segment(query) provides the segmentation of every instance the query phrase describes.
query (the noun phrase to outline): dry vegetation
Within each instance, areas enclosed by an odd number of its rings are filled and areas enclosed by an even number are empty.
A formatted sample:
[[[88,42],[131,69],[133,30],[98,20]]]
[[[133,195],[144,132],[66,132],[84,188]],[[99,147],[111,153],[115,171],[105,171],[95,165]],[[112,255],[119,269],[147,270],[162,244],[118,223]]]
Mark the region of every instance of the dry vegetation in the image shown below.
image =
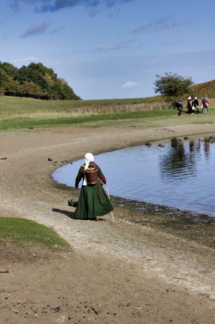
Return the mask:
[[[63,100],[65,101],[40,100],[29,98],[8,97],[4,96],[5,97],[0,97],[0,119],[7,117],[25,117],[31,115],[35,116],[39,114],[44,116],[51,114],[68,114],[77,116],[78,115],[84,115],[106,113],[129,112],[147,110],[161,110],[167,108],[165,103],[161,101],[161,97],[160,96],[148,98],[132,99],[110,100],[81,100],[83,101]]]
[[[196,96],[200,98],[204,96],[204,94],[207,94],[207,97],[210,98],[214,98],[215,96],[215,80],[214,80],[200,84],[195,85],[191,87],[191,95]]]

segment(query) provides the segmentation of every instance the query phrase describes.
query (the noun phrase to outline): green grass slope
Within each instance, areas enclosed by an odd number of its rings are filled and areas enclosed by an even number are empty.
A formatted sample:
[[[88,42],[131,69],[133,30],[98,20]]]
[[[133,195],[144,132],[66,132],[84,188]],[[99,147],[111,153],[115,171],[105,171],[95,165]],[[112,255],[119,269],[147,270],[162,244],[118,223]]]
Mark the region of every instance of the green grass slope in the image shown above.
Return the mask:
[[[177,115],[178,111],[174,109],[168,110],[151,110],[131,112],[88,115],[74,117],[42,118],[37,118],[19,117],[0,120],[0,135],[11,130],[18,131],[36,131],[37,128],[73,126],[96,127],[113,127],[117,128],[126,127],[150,127],[161,126],[167,124],[170,126],[186,123],[215,123],[215,108],[209,108],[210,114],[195,114],[192,119],[187,112],[187,109],[184,110],[180,119]]]
[[[21,245],[32,247],[33,246],[38,246],[43,248],[47,248],[56,251],[63,251],[61,250],[67,251],[71,250],[69,244],[64,240],[54,231],[46,226],[42,225],[30,220],[18,218],[10,218],[0,217],[0,241],[4,240]]]
[[[103,114],[91,115],[75,117],[69,117],[47,118],[27,118],[25,117],[11,118],[0,120],[0,131],[3,131],[13,129],[19,129],[47,127],[55,127],[64,126],[81,125],[87,123],[98,123],[102,121],[105,122],[113,121],[118,122],[124,120],[140,120],[157,118],[170,118],[176,115],[176,110],[150,110],[148,111],[129,112],[121,113],[115,113]]]
[[[119,99],[97,100],[52,100],[40,100],[29,98],[24,98],[4,96],[0,96],[0,114],[6,113],[10,114],[19,113],[21,114],[26,113],[34,113],[39,111],[46,112],[71,112],[73,109],[78,108],[86,107],[90,108],[97,107],[115,106],[124,105],[129,105],[141,103],[151,103],[156,102],[161,100],[161,96],[150,97],[146,98]]]

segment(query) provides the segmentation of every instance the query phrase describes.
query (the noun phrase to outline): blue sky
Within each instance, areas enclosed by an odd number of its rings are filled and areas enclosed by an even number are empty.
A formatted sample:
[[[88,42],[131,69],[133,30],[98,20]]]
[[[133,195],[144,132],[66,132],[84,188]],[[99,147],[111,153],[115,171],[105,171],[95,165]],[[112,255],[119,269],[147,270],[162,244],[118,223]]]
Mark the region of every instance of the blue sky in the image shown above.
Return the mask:
[[[42,62],[45,66],[53,68],[59,77],[66,79],[77,95],[84,99],[138,98],[154,95],[154,83],[156,74],[162,75],[166,72],[177,73],[185,77],[192,77],[195,83],[201,83],[215,79],[215,45],[214,36],[215,22],[214,18],[215,2],[207,0],[203,2],[199,0],[182,0],[177,2],[170,0],[5,0],[0,2],[0,62],[9,62],[18,67],[34,62]]]

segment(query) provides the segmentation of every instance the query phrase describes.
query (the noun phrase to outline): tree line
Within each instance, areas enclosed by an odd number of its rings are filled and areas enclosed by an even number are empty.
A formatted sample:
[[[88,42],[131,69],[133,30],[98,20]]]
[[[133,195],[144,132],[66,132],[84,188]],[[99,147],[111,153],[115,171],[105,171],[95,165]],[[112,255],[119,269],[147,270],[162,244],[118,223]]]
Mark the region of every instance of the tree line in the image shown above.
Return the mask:
[[[41,63],[31,63],[27,66],[23,66],[19,69],[11,64],[6,62],[0,62],[0,94],[4,94],[8,96],[12,96],[29,97],[40,99],[69,100],[80,100],[81,98],[75,94],[73,90],[63,78],[58,78],[56,72],[55,74],[52,68],[48,68]]]

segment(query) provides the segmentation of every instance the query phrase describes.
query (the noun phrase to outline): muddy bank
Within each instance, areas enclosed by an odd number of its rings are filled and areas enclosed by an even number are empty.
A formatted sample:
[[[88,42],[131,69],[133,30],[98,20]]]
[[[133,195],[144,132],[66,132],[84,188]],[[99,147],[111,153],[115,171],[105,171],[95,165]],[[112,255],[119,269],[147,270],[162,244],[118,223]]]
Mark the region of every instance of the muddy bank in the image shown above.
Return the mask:
[[[199,214],[195,212],[185,210],[181,210],[176,208],[149,203],[127,200],[121,198],[111,197],[113,204],[116,208],[121,208],[123,212],[122,219],[131,222],[144,226],[150,226],[150,227],[178,237],[179,236],[188,240],[207,246],[211,248],[215,248],[214,232],[215,230],[215,218],[205,214]]]

